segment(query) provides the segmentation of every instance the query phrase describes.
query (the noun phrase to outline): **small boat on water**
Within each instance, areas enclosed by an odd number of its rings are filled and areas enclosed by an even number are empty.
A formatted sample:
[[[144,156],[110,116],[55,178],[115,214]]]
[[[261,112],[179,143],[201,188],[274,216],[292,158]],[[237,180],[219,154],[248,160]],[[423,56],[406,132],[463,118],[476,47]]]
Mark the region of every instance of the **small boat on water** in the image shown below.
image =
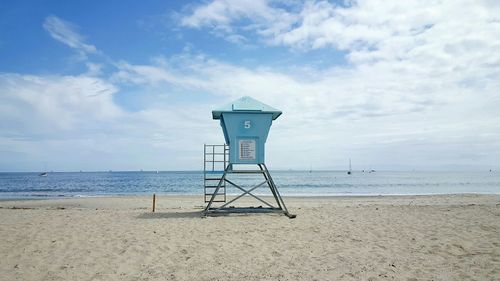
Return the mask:
[[[351,159],[349,157],[349,169],[347,173],[349,175],[353,174],[352,173],[351,163]]]
[[[47,172],[43,172],[38,175],[42,177],[47,177],[48,175],[48,173]]]

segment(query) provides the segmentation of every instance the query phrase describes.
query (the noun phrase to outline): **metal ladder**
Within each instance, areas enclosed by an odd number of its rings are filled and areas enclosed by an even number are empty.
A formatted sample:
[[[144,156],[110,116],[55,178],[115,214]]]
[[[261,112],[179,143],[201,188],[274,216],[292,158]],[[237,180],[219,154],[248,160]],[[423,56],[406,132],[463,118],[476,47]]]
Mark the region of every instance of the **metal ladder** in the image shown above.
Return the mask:
[[[229,146],[225,144],[218,145],[204,144],[204,198],[205,204],[209,202],[214,195],[213,202],[226,202],[226,186],[225,182],[218,188],[218,184],[221,180],[224,174],[224,172],[229,162]]]

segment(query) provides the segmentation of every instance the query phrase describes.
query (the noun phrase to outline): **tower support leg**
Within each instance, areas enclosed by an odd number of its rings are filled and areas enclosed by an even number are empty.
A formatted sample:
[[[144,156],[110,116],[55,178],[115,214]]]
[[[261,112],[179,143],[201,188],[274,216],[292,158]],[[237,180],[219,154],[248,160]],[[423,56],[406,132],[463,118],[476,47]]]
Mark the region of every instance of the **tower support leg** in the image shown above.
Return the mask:
[[[259,170],[254,170],[250,171],[246,170],[233,170],[233,165],[229,164],[224,171],[223,175],[219,181],[214,193],[212,195],[210,200],[203,213],[205,216],[211,213],[220,213],[251,212],[262,211],[283,212],[288,218],[295,218],[296,215],[289,213],[281,196],[278,189],[273,180],[265,164],[258,164]],[[226,178],[229,173],[261,174],[264,176],[265,181],[247,190]],[[212,206],[220,188],[224,183],[228,183],[233,186],[243,191],[243,193],[219,207],[212,207]],[[269,208],[243,208],[225,207],[229,204],[239,199],[245,195],[249,195],[266,204]],[[268,186],[276,202],[277,207],[273,206],[252,193],[254,190],[267,183]]]

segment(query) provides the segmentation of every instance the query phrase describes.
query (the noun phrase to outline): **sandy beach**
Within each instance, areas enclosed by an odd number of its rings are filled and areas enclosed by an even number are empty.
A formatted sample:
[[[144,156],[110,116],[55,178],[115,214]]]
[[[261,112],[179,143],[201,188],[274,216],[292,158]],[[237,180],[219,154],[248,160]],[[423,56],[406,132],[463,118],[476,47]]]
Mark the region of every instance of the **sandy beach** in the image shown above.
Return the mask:
[[[296,220],[277,214],[237,215],[201,218],[202,200],[199,196],[158,196],[156,213],[151,213],[151,197],[121,197],[9,201],[0,201],[0,280],[500,280],[500,195],[439,195],[424,196],[284,198],[291,212],[297,214]]]

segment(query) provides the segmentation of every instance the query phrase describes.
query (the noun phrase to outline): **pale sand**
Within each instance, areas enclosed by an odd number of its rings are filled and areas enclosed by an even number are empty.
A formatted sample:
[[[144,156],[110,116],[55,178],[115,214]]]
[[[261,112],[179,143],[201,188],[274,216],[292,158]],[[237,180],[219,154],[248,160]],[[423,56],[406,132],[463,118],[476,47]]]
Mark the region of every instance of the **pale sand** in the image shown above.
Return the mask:
[[[278,214],[238,215],[219,217],[200,218],[202,199],[196,196],[174,197],[158,197],[157,213],[150,213],[151,198],[141,197],[111,198],[93,198],[27,201],[0,201],[0,280],[388,280],[500,280],[500,196],[488,195],[448,195],[442,196],[308,198],[284,198],[291,212],[299,215],[294,220]]]

